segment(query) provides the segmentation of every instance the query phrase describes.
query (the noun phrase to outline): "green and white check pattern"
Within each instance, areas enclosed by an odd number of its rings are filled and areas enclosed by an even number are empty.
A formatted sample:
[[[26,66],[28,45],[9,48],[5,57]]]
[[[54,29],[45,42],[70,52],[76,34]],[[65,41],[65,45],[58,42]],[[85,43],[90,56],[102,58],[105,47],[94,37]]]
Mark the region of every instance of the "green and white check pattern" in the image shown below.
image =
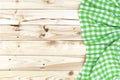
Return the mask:
[[[80,8],[78,12],[82,31],[82,37],[87,48],[86,49],[86,60],[81,71],[80,72],[78,78],[77,76],[77,80],[120,80],[120,0],[82,0],[82,2],[80,4]]]

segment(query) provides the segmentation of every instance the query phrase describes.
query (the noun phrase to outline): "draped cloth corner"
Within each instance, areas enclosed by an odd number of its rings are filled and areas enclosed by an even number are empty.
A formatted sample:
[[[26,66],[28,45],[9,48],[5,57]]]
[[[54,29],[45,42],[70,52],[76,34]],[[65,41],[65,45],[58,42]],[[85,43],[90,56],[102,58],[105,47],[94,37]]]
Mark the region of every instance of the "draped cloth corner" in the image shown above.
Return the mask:
[[[82,30],[82,37],[86,46],[87,46],[86,51],[86,59],[82,69],[78,75],[77,80],[120,80],[120,0],[82,0],[80,4],[80,7],[78,11],[81,30]]]

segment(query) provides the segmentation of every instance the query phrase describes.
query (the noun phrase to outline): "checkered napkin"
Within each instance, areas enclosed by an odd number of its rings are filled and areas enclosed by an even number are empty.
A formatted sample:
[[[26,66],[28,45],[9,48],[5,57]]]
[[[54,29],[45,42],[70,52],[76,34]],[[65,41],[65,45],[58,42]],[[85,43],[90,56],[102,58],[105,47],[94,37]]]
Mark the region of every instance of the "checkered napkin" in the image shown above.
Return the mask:
[[[80,72],[78,78],[77,76],[77,80],[120,80],[120,0],[82,0],[82,2],[80,4],[80,8],[78,12],[79,14],[80,23],[82,31],[82,37],[87,48],[86,49],[86,60],[81,71]]]

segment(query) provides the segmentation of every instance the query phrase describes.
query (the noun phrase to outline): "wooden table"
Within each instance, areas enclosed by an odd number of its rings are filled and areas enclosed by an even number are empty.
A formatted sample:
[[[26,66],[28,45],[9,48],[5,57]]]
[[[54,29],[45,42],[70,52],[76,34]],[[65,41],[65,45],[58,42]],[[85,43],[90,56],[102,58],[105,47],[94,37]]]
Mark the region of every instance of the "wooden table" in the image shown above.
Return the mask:
[[[78,10],[80,2],[80,0],[15,0],[0,0],[0,80],[75,80],[82,67],[85,60],[85,47],[84,42],[81,37],[81,32],[79,20],[78,15]]]

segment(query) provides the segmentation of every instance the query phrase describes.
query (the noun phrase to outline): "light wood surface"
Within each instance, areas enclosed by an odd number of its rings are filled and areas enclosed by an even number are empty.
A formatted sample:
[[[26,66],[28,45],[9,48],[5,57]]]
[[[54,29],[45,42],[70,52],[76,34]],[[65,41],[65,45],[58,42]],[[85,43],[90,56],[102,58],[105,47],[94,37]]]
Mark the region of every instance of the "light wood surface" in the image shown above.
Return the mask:
[[[42,70],[46,71],[47,70],[52,71],[61,70],[65,71],[72,70],[80,70],[80,69],[82,66],[84,58],[83,56],[77,56],[79,57],[73,56],[0,56],[0,71],[4,71],[2,70],[8,71],[6,70],[13,71],[15,70],[20,71],[38,71]]]
[[[80,26],[78,14],[79,5],[81,0],[0,0],[0,80],[76,80],[77,76],[79,76],[79,73],[82,69],[83,65],[85,61],[86,46],[85,45],[81,35],[82,33]]]
[[[0,55],[59,55],[57,56],[62,55],[85,55],[86,49],[85,51],[86,47],[83,43],[83,41],[52,41],[48,40],[50,41],[0,41]]]
[[[72,25],[76,26],[80,26],[78,15],[78,10],[0,10],[0,24],[5,25],[20,25],[18,24],[23,25],[67,25],[71,26]]]
[[[76,80],[76,76],[77,77],[79,72],[78,71],[74,71],[70,70],[71,71],[1,71],[0,74],[0,80]]]
[[[22,26],[18,27],[14,26],[6,26],[2,25],[4,26],[0,26],[0,40],[23,40],[21,41],[26,40],[31,41],[31,40],[35,41],[38,40],[36,41],[41,40],[82,40],[81,35],[81,31],[79,26],[65,26],[55,25],[57,26],[53,25],[55,26],[51,25],[48,25],[34,26],[29,25],[31,26],[26,25],[28,26]]]
[[[74,9],[78,9],[79,4],[81,0],[68,0],[70,1],[66,0],[0,0],[0,6],[1,4],[0,9],[45,9],[43,10],[54,9],[54,10],[67,9],[67,10],[70,9],[68,10],[72,9],[70,10]]]

